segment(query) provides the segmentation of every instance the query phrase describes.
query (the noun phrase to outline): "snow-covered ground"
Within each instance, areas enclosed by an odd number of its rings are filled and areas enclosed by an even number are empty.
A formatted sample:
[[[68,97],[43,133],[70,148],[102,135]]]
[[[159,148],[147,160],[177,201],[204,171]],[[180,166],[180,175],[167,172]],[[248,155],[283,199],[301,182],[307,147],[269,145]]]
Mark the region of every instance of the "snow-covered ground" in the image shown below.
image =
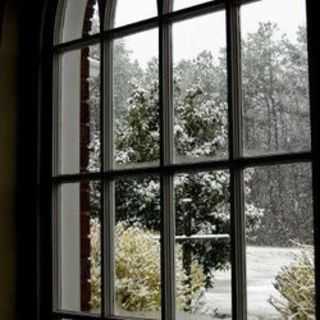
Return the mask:
[[[275,277],[283,266],[287,265],[294,260],[294,256],[299,253],[299,249],[287,248],[263,247],[257,247],[249,246],[247,249],[247,272],[248,318],[251,320],[264,320],[281,319],[280,315],[268,301],[271,296],[280,298],[277,291],[274,289],[273,284]],[[231,312],[231,271],[226,272],[217,272],[215,275],[215,287],[207,292],[204,297],[207,308],[217,309],[219,314],[227,316],[224,319],[230,318]],[[193,320],[203,320],[198,316],[194,316]]]
[[[263,247],[248,246],[247,249],[247,274],[248,316],[248,320],[283,320],[280,315],[268,301],[271,296],[280,298],[272,283],[282,267],[289,264],[294,260],[294,256],[299,253],[299,249],[289,248]],[[194,314],[189,314],[177,311],[177,320],[216,320],[220,319],[231,320],[231,270],[223,272],[216,272],[214,280],[215,286],[204,293],[200,301],[199,311]],[[141,317],[153,318],[160,319],[159,313],[136,313],[121,311],[120,314]]]

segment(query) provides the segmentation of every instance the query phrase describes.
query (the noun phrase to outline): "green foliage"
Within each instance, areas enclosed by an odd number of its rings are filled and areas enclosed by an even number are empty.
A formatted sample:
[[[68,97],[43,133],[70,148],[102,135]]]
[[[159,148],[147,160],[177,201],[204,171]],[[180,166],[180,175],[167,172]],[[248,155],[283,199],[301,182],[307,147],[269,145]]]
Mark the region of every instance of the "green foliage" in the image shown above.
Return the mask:
[[[282,269],[276,277],[274,284],[275,289],[281,294],[281,299],[277,298],[271,297],[269,301],[282,315],[284,319],[305,320],[315,320],[315,281],[314,258],[311,248],[303,247],[301,253],[296,258],[294,262],[289,265],[282,268]]]

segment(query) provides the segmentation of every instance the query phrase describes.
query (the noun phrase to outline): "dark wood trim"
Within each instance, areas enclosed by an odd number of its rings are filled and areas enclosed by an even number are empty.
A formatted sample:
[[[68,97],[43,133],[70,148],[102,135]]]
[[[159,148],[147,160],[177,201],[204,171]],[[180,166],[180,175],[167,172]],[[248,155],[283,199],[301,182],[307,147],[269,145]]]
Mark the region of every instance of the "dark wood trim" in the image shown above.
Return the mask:
[[[3,25],[4,13],[6,5],[6,1],[2,1],[1,3],[0,1],[0,46],[1,48],[2,38],[2,29]]]
[[[19,1],[18,31],[19,35],[18,78],[17,148],[17,176],[16,180],[17,190],[16,219],[17,241],[17,256],[16,319],[23,320],[27,317],[36,320],[49,319],[52,308],[52,285],[51,280],[52,270],[51,249],[52,243],[51,239],[50,194],[51,150],[51,127],[52,61],[51,46],[53,39],[54,20],[57,1],[35,0],[31,1]]]
[[[320,319],[320,214],[320,150],[320,114],[319,110],[320,102],[320,92],[319,88],[320,80],[320,41],[319,36],[320,24],[320,20],[318,16],[317,1],[310,0],[306,0],[307,6],[307,27],[308,47],[309,69],[310,107],[311,105],[310,116],[311,120],[312,146],[313,151],[312,155],[313,195],[314,227],[315,260],[316,288],[316,319]]]

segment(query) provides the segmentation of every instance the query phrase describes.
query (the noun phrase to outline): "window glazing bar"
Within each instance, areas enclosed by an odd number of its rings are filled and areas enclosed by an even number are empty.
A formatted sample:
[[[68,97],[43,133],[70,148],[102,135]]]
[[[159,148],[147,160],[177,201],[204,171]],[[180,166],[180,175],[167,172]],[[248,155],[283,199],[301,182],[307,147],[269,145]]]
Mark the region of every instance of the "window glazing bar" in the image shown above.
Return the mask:
[[[161,17],[164,22],[177,22],[203,15],[211,13],[225,9],[225,0],[215,0],[217,1],[213,1],[204,3],[190,7],[168,13],[165,14]]]
[[[103,262],[103,268],[102,272],[103,276],[103,302],[102,300],[104,316],[110,316],[114,314],[114,306],[115,298],[114,287],[115,283],[114,268],[114,229],[115,225],[114,221],[115,215],[115,184],[113,180],[104,180],[102,184],[103,186],[103,221],[102,234],[103,250],[101,254]],[[101,97],[103,97],[103,117],[102,126],[104,129],[102,133],[102,150],[102,171],[113,171],[113,156],[114,152],[113,147],[113,65],[113,44],[111,40],[107,40],[101,42],[104,49],[103,56],[104,57],[102,70],[102,74],[104,75],[102,87]]]
[[[234,320],[245,320],[247,315],[246,282],[246,267],[245,218],[244,205],[243,182],[243,170],[239,167],[232,167],[231,171],[231,232],[232,244],[231,248],[232,274],[232,312]],[[227,43],[228,65],[228,90],[229,106],[230,136],[229,147],[231,162],[241,158],[242,154],[242,133],[241,126],[242,122],[241,99],[241,58],[240,54],[241,46],[240,23],[239,10],[240,6],[236,0],[227,0]]]
[[[175,224],[174,201],[174,195],[173,176],[166,175],[166,176],[161,177],[161,191],[162,213],[162,225],[161,248],[161,265],[162,297],[162,320],[174,320],[176,312],[175,309]]]
[[[52,314],[52,318],[55,319],[74,319],[72,320],[80,319],[84,319],[101,320],[101,316],[100,316],[96,314],[81,312],[80,312],[60,311],[58,312],[53,312]]]
[[[161,294],[162,316],[162,320],[175,320],[175,227],[174,194],[173,176],[169,174],[161,176],[161,255],[161,276],[162,290]],[[159,49],[160,55],[159,59],[160,63],[159,68],[160,99],[161,129],[161,166],[173,164],[173,119],[172,96],[172,46],[171,25],[161,23],[159,27]],[[160,1],[160,8],[164,10],[168,9],[170,4],[168,0]]]
[[[232,264],[232,312],[234,320],[245,320],[247,312],[246,282],[246,250],[245,223],[244,204],[243,171],[238,169],[231,170],[231,207],[232,249],[231,256]]]
[[[248,4],[261,1],[263,0],[238,0],[236,1],[238,5]]]
[[[153,320],[155,319],[146,318],[128,317],[118,316],[114,316],[102,317],[96,314],[88,313],[71,312],[67,311],[62,311],[60,312],[53,312],[51,318],[51,319],[58,320],[63,320],[67,319],[76,320],[80,319],[86,320],[90,319],[95,320]]]
[[[135,168],[129,169],[113,170],[102,172],[97,172],[73,174],[67,174],[56,176],[51,178],[53,184],[67,183],[83,181],[111,180],[123,177],[146,176],[156,176],[168,174],[182,173],[190,171],[218,170],[238,168],[244,169],[253,166],[257,167],[273,165],[307,162],[312,162],[312,152],[304,152],[302,153],[277,155],[253,157],[230,160],[212,161],[192,163],[186,163],[165,165],[158,167]]]
[[[100,43],[102,38],[100,34],[96,34],[94,35],[84,36],[83,38],[74,40],[56,45],[55,45],[53,49],[54,53],[63,53],[69,51],[77,50],[83,48],[93,45],[99,44]]]

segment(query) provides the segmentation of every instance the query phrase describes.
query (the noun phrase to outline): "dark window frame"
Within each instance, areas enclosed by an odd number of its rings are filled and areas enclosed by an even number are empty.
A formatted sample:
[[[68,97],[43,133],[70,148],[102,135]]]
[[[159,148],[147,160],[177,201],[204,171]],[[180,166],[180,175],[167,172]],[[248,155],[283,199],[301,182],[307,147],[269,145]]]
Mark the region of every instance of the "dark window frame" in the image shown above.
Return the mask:
[[[18,249],[20,253],[18,257],[23,264],[29,266],[35,288],[28,299],[35,319],[89,319],[123,319],[119,317],[105,317],[69,312],[52,312],[52,262],[47,253],[52,250],[50,213],[51,207],[51,184],[83,180],[108,180],[124,176],[146,174],[161,174],[165,187],[162,193],[162,201],[167,201],[172,195],[170,189],[173,174],[179,172],[229,168],[231,172],[232,197],[231,195],[232,212],[243,206],[243,200],[239,192],[241,188],[241,172],[245,167],[298,162],[312,162],[313,183],[315,247],[317,300],[319,300],[320,272],[320,218],[318,214],[320,207],[319,197],[320,181],[320,158],[317,152],[320,148],[319,116],[316,109],[320,102],[320,94],[318,89],[320,65],[318,57],[320,56],[320,45],[317,33],[320,23],[316,13],[316,4],[311,0],[307,0],[307,16],[310,92],[312,140],[312,152],[245,158],[241,157],[240,148],[239,121],[241,113],[237,107],[240,103],[239,66],[238,59],[240,46],[238,11],[239,2],[230,0],[207,3],[156,18],[108,31],[104,31],[101,35],[88,37],[52,48],[54,17],[57,1],[50,1],[44,5],[43,1],[35,2],[39,7],[29,7],[30,17],[38,17],[31,27],[36,31],[36,36],[30,37],[29,32],[22,31],[22,52],[27,54],[20,57],[21,75],[20,91],[23,98],[29,98],[28,105],[32,106],[28,113],[23,109],[19,114],[19,135],[18,156],[26,151],[23,142],[28,142],[30,154],[26,161],[20,161],[18,167],[18,199],[25,199],[26,193],[30,195],[29,202],[35,213],[30,220],[18,216]],[[55,53],[78,48],[93,43],[129,34],[160,24],[159,33],[164,34],[168,31],[166,27],[169,21],[176,21],[212,11],[215,7],[226,1],[228,45],[229,103],[232,107],[229,115],[231,124],[229,132],[231,143],[230,160],[201,163],[172,165],[162,160],[160,168],[122,170],[74,175],[67,175],[51,178],[51,161],[52,103],[52,61]],[[237,258],[234,253],[232,257],[233,271],[232,289],[234,312],[234,319],[244,319],[246,305],[243,290],[246,286],[245,277],[245,255],[236,265]],[[163,282],[164,291],[162,315],[162,319],[172,319],[174,312],[170,297],[174,296],[173,282],[170,276],[173,266],[162,258]],[[173,234],[170,230],[173,217],[167,212],[164,216],[163,229],[162,255],[173,256]],[[244,247],[243,218],[232,214],[233,236],[233,247],[243,253]],[[21,292],[29,293],[31,282],[24,279],[25,271],[18,265],[18,280],[21,279],[18,294],[18,304],[27,299]],[[24,230],[24,224],[31,226],[35,234],[27,241],[32,244],[32,259],[27,262],[27,256],[21,252],[28,233]],[[168,35],[160,38],[159,44],[160,56],[160,70],[164,70],[167,63],[163,54],[168,46]],[[168,103],[163,98],[168,82],[161,81],[160,91],[162,99],[160,108],[168,108]],[[26,118],[36,126],[29,132],[29,126],[25,124]],[[30,43],[37,48],[35,55],[28,50]],[[30,59],[30,65],[26,66],[23,62],[26,56]],[[27,81],[31,76],[34,82],[27,85],[22,82]],[[317,318],[320,318],[320,306],[318,302],[317,307]],[[26,163],[31,165],[27,174],[24,170]],[[162,148],[166,148],[165,140],[162,132]],[[32,184],[30,190],[25,192],[28,182]],[[18,204],[18,213],[23,210]],[[22,319],[25,313],[20,310]],[[27,183],[24,178],[30,178]],[[22,20],[22,27],[26,21]],[[25,71],[29,71],[27,77]]]

